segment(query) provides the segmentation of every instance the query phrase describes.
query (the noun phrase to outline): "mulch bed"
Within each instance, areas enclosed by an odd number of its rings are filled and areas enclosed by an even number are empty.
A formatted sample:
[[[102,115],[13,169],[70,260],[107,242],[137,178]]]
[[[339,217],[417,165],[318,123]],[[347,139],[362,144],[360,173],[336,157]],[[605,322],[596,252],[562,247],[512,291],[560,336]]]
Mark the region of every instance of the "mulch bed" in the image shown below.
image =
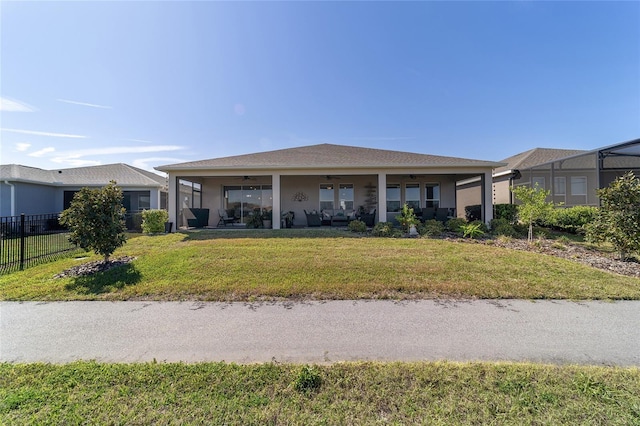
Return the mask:
[[[104,272],[115,267],[121,266],[129,263],[136,259],[136,257],[126,256],[112,259],[106,262],[102,260],[90,262],[76,266],[66,270],[59,274],[55,275],[55,278],[75,277],[86,276],[101,272]]]

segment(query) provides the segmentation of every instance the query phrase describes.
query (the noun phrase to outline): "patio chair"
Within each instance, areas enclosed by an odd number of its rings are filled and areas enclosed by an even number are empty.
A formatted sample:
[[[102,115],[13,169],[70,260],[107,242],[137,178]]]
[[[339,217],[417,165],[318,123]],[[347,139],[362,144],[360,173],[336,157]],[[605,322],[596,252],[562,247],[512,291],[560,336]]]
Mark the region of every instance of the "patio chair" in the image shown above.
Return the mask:
[[[322,221],[321,216],[320,214],[314,211],[308,213],[305,209],[304,211],[306,216],[307,222],[307,226],[310,227],[318,227],[322,225]]]
[[[222,223],[226,228],[227,224],[232,224],[238,221],[239,219],[234,217],[230,217],[225,209],[218,209],[219,219],[217,226],[220,227]]]
[[[423,209],[422,210],[421,218],[422,222],[427,222],[425,221],[430,220],[435,219],[436,213],[436,208],[432,207],[427,207]]]
[[[449,216],[449,209],[447,208],[437,208],[435,214],[435,219],[441,222],[445,222],[448,220]]]
[[[360,215],[360,220],[365,223],[366,227],[372,227],[375,225],[375,221],[376,209],[374,209],[369,212],[371,213],[365,213]]]

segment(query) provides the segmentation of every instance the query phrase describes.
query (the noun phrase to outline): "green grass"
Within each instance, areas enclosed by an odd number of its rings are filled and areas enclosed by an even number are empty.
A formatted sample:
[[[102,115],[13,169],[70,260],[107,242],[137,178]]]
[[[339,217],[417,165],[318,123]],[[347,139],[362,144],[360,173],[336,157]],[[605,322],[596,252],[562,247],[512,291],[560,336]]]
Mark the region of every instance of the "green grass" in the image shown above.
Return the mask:
[[[284,364],[239,365],[220,363],[192,364],[101,364],[90,362],[77,362],[64,365],[36,364],[0,364],[0,424],[287,424],[480,424],[534,424],[629,425],[640,424],[640,370],[632,368],[441,362],[427,363],[349,363],[326,366],[299,366]]]
[[[442,297],[469,298],[580,299],[640,299],[640,279],[612,274],[570,261],[531,252],[516,251],[488,245],[429,239],[360,238],[346,231],[272,230],[256,231],[221,231],[134,237],[113,256],[128,255],[138,257],[133,263],[91,277],[54,279],[54,275],[69,267],[98,258],[94,256],[81,260],[67,258],[0,277],[0,298],[4,300],[200,300],[225,301],[279,299],[437,298]]]

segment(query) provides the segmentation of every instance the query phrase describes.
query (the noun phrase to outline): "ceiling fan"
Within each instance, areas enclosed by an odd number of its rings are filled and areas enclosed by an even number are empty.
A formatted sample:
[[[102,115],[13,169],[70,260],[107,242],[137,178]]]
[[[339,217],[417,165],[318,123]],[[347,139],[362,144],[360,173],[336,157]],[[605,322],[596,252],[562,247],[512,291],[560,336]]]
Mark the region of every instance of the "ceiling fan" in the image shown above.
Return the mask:
[[[325,178],[328,180],[337,179],[337,180],[341,179],[340,177],[336,176],[329,175],[325,175]]]

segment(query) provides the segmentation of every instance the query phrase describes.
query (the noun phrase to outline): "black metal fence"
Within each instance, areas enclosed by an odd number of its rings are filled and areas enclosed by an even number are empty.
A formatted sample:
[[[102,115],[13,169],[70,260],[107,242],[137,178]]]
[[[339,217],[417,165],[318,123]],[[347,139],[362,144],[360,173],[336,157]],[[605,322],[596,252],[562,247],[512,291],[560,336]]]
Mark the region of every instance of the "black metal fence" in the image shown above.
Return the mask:
[[[59,214],[23,215],[18,216],[0,217],[0,274],[23,269],[29,266],[54,259],[62,254],[77,250],[77,246],[68,241],[68,231],[58,223]]]

